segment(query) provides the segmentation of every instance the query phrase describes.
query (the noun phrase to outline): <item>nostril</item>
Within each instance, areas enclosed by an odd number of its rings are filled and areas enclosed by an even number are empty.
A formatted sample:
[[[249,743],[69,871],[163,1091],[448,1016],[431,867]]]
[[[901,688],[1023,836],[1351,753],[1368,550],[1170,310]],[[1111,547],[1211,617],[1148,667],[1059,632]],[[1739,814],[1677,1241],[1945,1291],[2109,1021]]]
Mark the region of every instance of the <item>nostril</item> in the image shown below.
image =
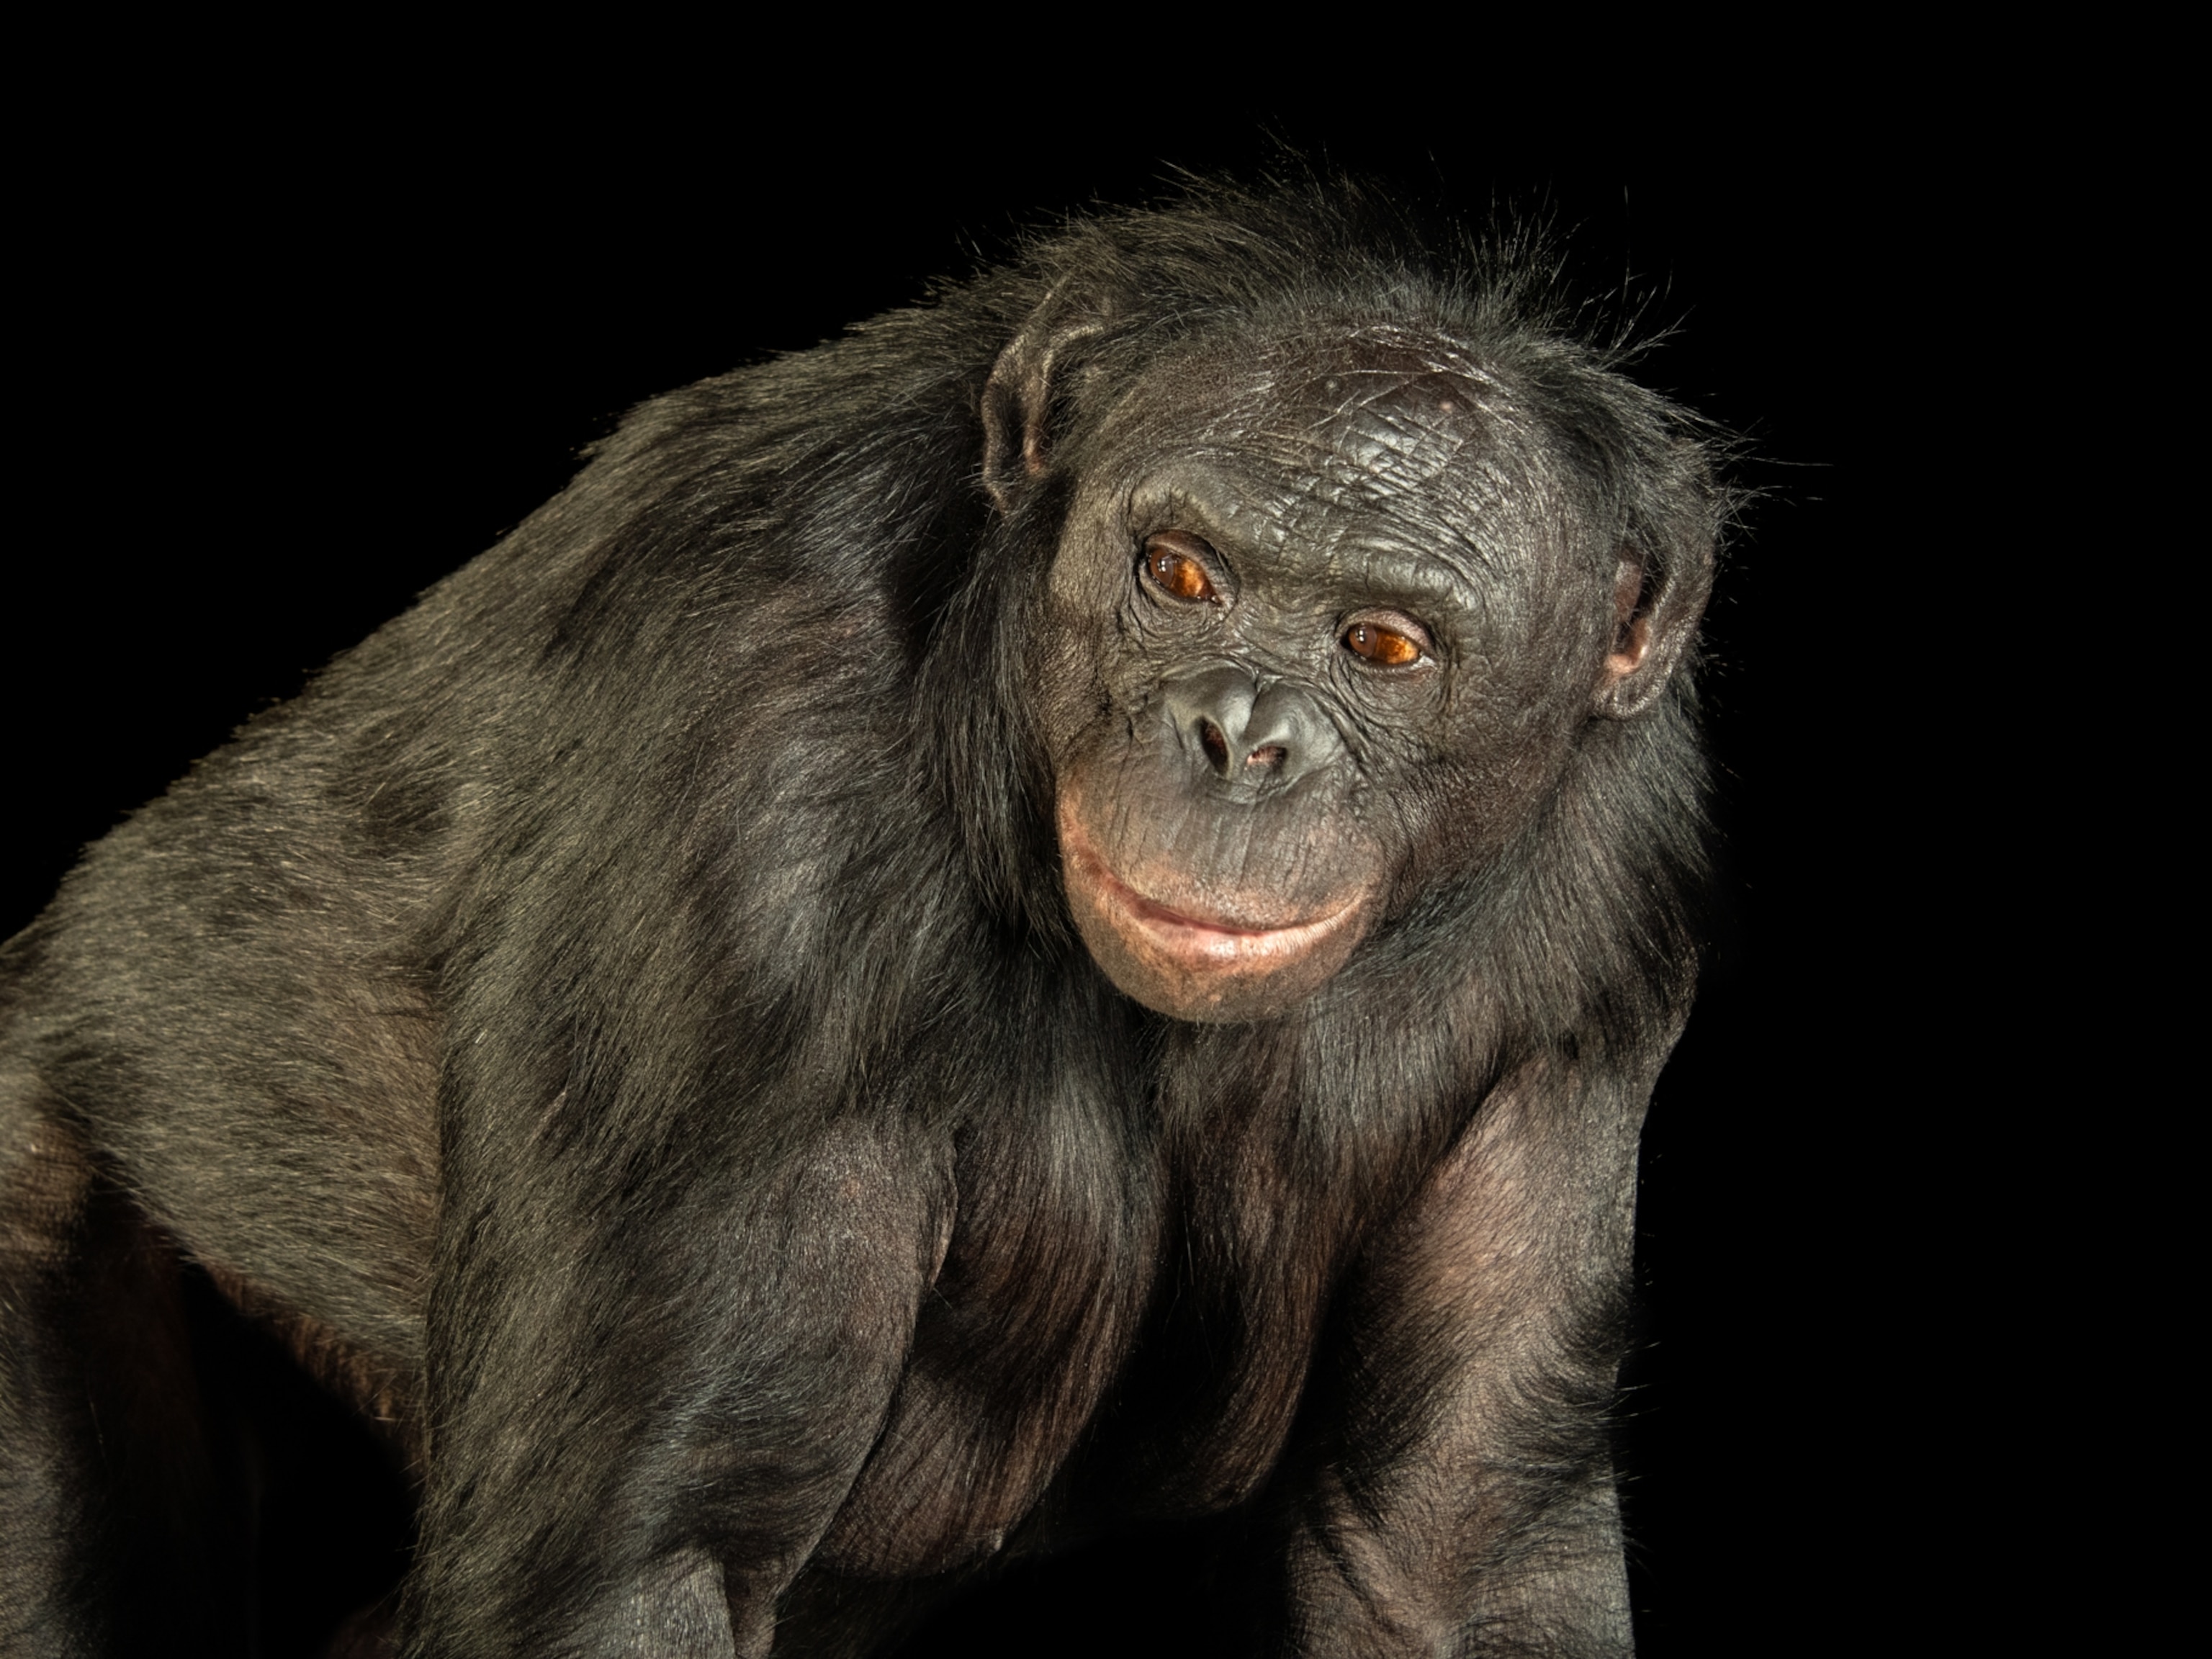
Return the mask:
[[[1217,769],[1225,770],[1228,763],[1229,750],[1225,738],[1218,726],[1210,718],[1200,721],[1200,739],[1209,760]]]
[[[1267,745],[1255,750],[1246,758],[1245,764],[1248,769],[1255,767],[1273,769],[1280,767],[1287,757],[1287,750],[1281,745]]]

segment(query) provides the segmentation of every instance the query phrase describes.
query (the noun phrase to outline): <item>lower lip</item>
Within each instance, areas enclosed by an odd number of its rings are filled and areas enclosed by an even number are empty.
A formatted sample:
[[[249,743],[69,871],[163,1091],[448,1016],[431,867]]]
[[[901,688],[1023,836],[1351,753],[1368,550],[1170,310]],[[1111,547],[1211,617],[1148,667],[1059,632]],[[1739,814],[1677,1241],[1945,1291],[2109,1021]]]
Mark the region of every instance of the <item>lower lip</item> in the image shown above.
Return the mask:
[[[1347,905],[1319,919],[1272,929],[1248,929],[1191,917],[1148,899],[1123,883],[1106,864],[1070,816],[1061,825],[1063,854],[1079,861],[1111,911],[1117,912],[1127,930],[1139,933],[1170,956],[1216,968],[1272,965],[1304,956],[1338,927],[1356,906]]]

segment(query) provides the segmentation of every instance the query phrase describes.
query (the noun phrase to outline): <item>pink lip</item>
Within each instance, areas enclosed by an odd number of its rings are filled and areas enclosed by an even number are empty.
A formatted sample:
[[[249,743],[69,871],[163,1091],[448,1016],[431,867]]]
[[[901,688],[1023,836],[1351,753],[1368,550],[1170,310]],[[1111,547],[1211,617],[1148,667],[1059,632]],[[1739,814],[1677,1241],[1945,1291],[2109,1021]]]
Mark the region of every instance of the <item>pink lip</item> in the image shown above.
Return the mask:
[[[1092,845],[1072,811],[1062,810],[1060,828],[1064,855],[1081,864],[1119,932],[1138,935],[1170,957],[1215,969],[1267,966],[1304,957],[1358,911],[1356,900],[1317,918],[1273,928],[1249,928],[1224,921],[1192,916],[1146,897],[1121,880]]]

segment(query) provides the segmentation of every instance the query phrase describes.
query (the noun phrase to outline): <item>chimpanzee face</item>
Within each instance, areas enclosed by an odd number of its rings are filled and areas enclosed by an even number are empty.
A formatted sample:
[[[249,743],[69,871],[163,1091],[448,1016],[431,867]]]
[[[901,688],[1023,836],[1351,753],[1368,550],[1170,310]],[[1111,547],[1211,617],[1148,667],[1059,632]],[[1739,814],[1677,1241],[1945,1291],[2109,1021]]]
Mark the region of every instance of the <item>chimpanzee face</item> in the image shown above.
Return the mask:
[[[1188,355],[1151,378],[1063,455],[1080,478],[1052,572],[1048,730],[1057,770],[1057,824],[1069,902],[1085,943],[1117,987],[1158,1012],[1200,1021],[1269,1018],[1297,1006],[1338,972],[1412,885],[1493,854],[1553,787],[1607,667],[1615,612],[1612,559],[1588,544],[1506,387],[1439,340],[1369,331]]]

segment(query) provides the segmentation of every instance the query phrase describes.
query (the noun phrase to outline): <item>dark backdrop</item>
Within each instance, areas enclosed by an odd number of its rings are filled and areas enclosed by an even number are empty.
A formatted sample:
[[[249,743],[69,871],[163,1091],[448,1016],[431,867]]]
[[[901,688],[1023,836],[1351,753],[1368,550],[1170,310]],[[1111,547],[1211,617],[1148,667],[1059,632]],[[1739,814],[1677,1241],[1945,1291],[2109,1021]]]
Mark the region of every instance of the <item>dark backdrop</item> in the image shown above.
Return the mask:
[[[263,707],[513,526],[570,476],[576,452],[640,398],[779,350],[802,349],[988,258],[1017,231],[1088,202],[1134,203],[1166,188],[1171,167],[1255,173],[1278,162],[1275,141],[1479,220],[1499,205],[1553,224],[1586,293],[1638,295],[1649,328],[1672,330],[1637,372],[1748,440],[1740,480],[1761,492],[1735,541],[1709,621],[1704,679],[1721,767],[1729,904],[1699,1010],[1653,1106],[1638,1249],[1643,1322],[1622,1430],[1636,1599],[1647,1653],[1790,1650],[1808,1613],[1847,1650],[1887,1627],[1897,1539],[1944,1523],[1896,1511],[1896,1484],[1948,1480],[1892,1431],[1899,1399],[1921,1393],[1915,1240],[1936,1200],[1920,1155],[1958,1104],[1940,1061],[1896,1062],[1934,1018],[1930,976],[1956,901],[1938,882],[1899,885],[1908,838],[1926,845],[1929,708],[1949,695],[1958,562],[1925,501],[1899,489],[1942,441],[1923,372],[1938,331],[1954,328],[1954,253],[1971,230],[1938,163],[1884,160],[1796,126],[1629,127],[1618,140],[1499,142],[1460,118],[1364,125],[1274,108],[1090,128],[1066,113],[997,130],[891,119],[864,134],[828,118],[550,133],[516,118],[466,139],[386,111],[201,115],[143,135],[125,163],[79,158],[33,189],[27,427],[19,426],[15,593],[3,629],[11,792],[0,933],[34,915],[76,851]],[[1947,331],[1948,372],[1969,374],[1978,344]],[[1896,575],[1872,603],[1859,577],[1874,561]]]

